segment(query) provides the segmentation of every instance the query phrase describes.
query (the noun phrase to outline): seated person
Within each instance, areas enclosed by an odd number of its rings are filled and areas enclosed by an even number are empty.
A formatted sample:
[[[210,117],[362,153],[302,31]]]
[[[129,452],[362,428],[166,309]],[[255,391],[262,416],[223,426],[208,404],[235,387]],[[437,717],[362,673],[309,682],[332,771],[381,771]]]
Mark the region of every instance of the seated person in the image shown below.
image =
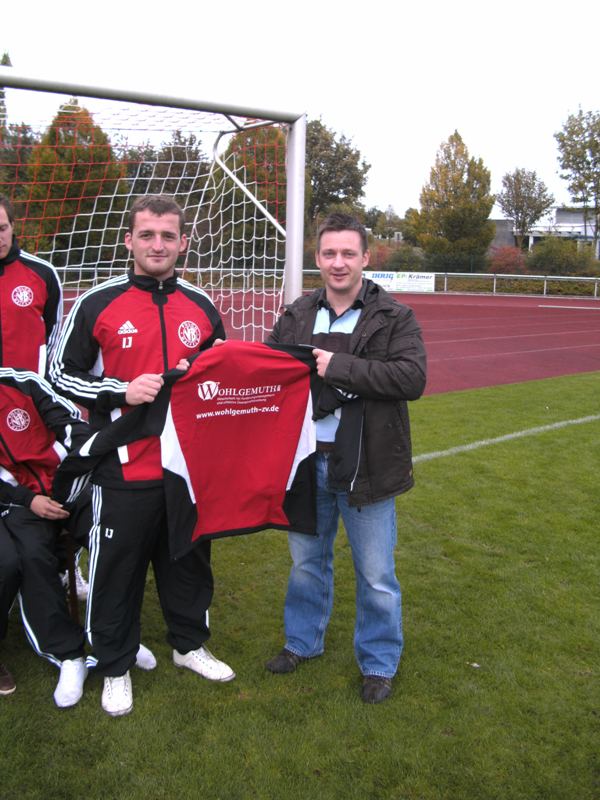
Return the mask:
[[[60,668],[60,677],[53,698],[60,708],[75,705],[81,697],[87,672],[84,656],[84,632],[70,617],[60,576],[56,548],[57,538],[70,513],[50,496],[52,479],[59,464],[71,447],[89,436],[89,428],[74,405],[55,394],[49,385],[35,373],[0,367],[0,576],[0,639],[4,638],[8,613],[17,594],[28,639],[36,652]]]

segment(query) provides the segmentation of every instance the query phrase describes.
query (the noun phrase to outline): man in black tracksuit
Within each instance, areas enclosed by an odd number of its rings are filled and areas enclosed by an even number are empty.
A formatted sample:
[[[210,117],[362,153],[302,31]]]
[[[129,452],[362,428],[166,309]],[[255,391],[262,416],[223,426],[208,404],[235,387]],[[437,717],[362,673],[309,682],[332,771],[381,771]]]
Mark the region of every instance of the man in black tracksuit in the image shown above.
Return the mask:
[[[153,401],[163,384],[162,373],[175,367],[187,368],[187,358],[225,336],[223,326],[215,307],[204,292],[177,277],[174,264],[187,245],[181,208],[169,198],[148,195],[134,202],[125,243],[133,257],[133,269],[87,292],[76,302],[66,322],[51,366],[50,375],[58,391],[89,408],[92,427],[99,428],[129,411],[132,406]],[[168,544],[159,438],[151,437],[124,447],[105,459],[93,478],[94,521],[90,545],[90,595],[86,625],[93,652],[86,662],[105,677],[102,704],[107,713],[115,716],[130,713],[133,703],[129,667],[134,663],[140,640],[140,617],[147,567],[152,562],[175,665],[188,668],[211,680],[227,681],[236,677],[230,667],[214,658],[204,645],[209,636],[207,613],[213,590],[209,543],[203,543],[182,558],[172,561]]]

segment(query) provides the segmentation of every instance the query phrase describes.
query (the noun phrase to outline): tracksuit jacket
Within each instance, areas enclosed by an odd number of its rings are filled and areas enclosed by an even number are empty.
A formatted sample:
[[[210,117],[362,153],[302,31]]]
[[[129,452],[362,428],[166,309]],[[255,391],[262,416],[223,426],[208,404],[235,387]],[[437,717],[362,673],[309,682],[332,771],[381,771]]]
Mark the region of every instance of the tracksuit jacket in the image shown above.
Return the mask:
[[[132,410],[124,404],[128,382],[143,373],[162,373],[174,368],[181,358],[190,358],[200,350],[210,347],[216,338],[226,338],[220,315],[204,291],[175,276],[161,281],[131,272],[112,279],[89,291],[76,302],[66,321],[50,367],[50,376],[58,392],[90,409],[90,423],[94,429],[99,429]],[[117,489],[125,483],[130,488],[160,485],[163,477],[158,439],[153,437],[138,441],[114,454],[109,468],[106,464],[102,479],[94,482]]]
[[[0,260],[0,365],[10,367],[29,370],[45,376],[49,359],[58,337],[63,314],[62,289],[57,273],[49,263],[20,250],[14,239],[12,246],[6,257]]]
[[[55,393],[47,382],[32,372],[0,367],[0,504],[29,506],[36,494],[51,495],[53,478],[59,465],[76,443],[81,443],[89,438],[90,430],[73,404]]]

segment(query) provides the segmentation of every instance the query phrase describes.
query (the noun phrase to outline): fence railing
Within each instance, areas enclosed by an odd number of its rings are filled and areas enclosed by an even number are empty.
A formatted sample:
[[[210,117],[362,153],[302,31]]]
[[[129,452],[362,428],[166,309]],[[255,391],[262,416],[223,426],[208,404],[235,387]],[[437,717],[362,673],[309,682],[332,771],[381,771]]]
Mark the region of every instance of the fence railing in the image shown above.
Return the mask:
[[[551,275],[520,275],[510,274],[435,272],[435,292],[451,292],[505,294],[560,295],[600,298],[600,276],[594,277],[561,276]],[[314,269],[304,269],[305,282],[305,289],[319,284],[319,271]]]

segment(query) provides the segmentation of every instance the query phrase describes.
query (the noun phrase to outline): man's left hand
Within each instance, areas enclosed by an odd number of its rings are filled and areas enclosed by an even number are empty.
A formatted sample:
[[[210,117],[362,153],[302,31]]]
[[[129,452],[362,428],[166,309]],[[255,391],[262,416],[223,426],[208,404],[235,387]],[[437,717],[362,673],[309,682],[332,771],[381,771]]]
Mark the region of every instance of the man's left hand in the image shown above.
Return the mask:
[[[317,372],[320,377],[324,378],[327,368],[331,359],[334,354],[332,352],[315,348],[312,352],[317,364]]]

